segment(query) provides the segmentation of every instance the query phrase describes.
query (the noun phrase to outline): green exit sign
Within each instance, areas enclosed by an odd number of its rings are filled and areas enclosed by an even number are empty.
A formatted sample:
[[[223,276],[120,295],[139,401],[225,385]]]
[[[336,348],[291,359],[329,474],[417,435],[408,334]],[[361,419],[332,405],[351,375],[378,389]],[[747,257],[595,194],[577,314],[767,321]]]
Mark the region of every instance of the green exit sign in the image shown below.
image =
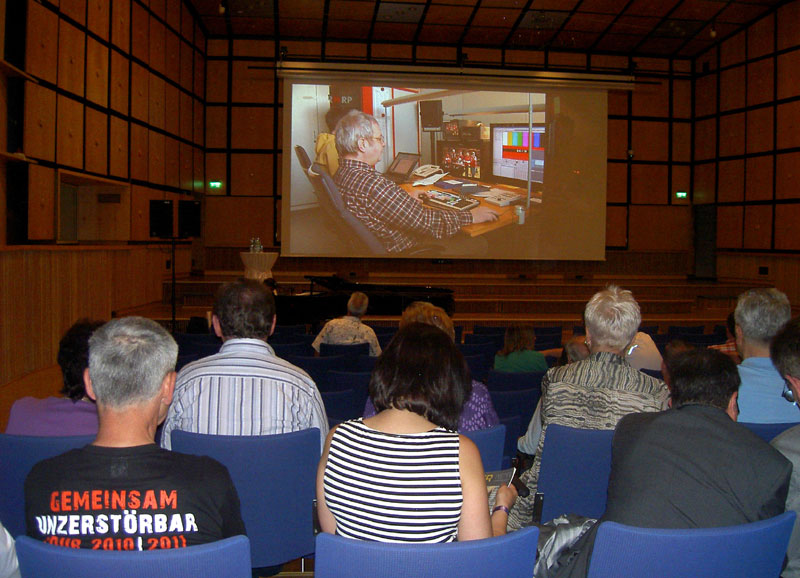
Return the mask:
[[[222,182],[218,181],[213,181],[209,182],[209,188],[216,189],[221,189],[222,187]]]
[[[677,191],[675,194],[677,199],[687,199],[688,197],[688,195],[686,191]]]

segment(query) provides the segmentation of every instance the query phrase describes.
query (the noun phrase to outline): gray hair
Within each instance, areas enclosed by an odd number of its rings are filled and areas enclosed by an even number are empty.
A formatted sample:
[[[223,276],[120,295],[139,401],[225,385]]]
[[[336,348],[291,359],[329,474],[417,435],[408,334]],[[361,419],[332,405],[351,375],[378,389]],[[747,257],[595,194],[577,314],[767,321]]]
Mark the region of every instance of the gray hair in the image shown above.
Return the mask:
[[[782,377],[789,376],[800,379],[800,318],[795,318],[787,323],[784,327],[773,339],[770,346],[770,356],[774,365]]]
[[[362,292],[354,292],[349,299],[347,305],[348,314],[358,317],[363,316],[368,307],[368,296]]]
[[[373,127],[378,124],[374,117],[358,110],[352,110],[340,119],[336,125],[335,134],[335,141],[337,150],[340,155],[351,154],[356,154],[359,152],[358,141],[363,138],[369,138],[373,137]]]
[[[113,320],[96,329],[89,341],[89,372],[96,398],[99,404],[115,408],[122,408],[151,400],[157,395],[165,376],[175,368],[178,351],[177,343],[161,325],[152,320],[140,317],[126,317]]]
[[[787,295],[775,288],[760,288],[746,291],[739,296],[734,314],[736,323],[741,329],[745,339],[765,344],[769,344],[773,337],[781,330],[791,317],[791,308]]]
[[[636,334],[641,321],[640,309],[630,290],[625,290],[610,284],[607,288],[595,294],[587,304],[584,313],[585,323],[593,344],[607,347],[620,352],[632,341]]]

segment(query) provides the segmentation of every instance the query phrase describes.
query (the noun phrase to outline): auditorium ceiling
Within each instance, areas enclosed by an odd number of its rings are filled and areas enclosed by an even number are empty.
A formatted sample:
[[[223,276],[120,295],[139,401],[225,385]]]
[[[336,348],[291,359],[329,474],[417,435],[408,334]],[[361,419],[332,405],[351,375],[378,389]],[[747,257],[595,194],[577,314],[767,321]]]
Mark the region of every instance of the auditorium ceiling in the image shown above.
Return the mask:
[[[693,58],[785,2],[781,0],[191,0],[209,37],[262,37],[329,42],[394,43],[416,45],[571,51],[630,56]]]

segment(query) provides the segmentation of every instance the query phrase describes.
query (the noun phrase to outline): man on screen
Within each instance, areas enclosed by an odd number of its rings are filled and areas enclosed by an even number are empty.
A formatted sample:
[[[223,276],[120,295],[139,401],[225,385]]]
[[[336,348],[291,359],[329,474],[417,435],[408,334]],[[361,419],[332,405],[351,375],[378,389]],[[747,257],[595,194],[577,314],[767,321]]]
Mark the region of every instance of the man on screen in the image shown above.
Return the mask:
[[[340,164],[335,179],[347,207],[380,241],[389,253],[398,253],[434,239],[452,238],[445,249],[445,253],[464,254],[481,254],[486,252],[487,244],[483,239],[472,238],[460,232],[462,227],[471,224],[497,220],[497,213],[487,208],[480,206],[468,211],[430,209],[423,206],[417,198],[418,192],[408,193],[391,181],[375,171],[374,167],[381,158],[385,144],[379,125],[373,117],[360,111],[352,110],[340,120],[336,128],[336,146],[340,156]]]

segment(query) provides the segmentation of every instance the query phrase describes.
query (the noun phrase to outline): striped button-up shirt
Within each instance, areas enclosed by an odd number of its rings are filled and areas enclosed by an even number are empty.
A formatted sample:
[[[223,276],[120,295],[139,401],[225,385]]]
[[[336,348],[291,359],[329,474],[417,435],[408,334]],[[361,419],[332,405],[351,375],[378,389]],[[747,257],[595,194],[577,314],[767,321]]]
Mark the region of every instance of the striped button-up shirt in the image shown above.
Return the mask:
[[[322,448],[328,431],[327,417],[319,391],[311,378],[303,370],[276,356],[273,350],[266,342],[256,339],[231,339],[223,343],[219,353],[187,364],[177,376],[173,401],[164,424],[161,445],[167,449],[171,449],[171,432],[176,429],[199,433],[227,435],[262,435],[283,433],[316,427],[320,429],[320,443]]]
[[[377,236],[388,252],[399,252],[431,239],[441,239],[453,236],[464,226],[473,223],[470,211],[440,210],[425,207],[394,183],[378,173],[366,163],[350,159],[341,159],[335,179],[347,208],[371,231]]]

